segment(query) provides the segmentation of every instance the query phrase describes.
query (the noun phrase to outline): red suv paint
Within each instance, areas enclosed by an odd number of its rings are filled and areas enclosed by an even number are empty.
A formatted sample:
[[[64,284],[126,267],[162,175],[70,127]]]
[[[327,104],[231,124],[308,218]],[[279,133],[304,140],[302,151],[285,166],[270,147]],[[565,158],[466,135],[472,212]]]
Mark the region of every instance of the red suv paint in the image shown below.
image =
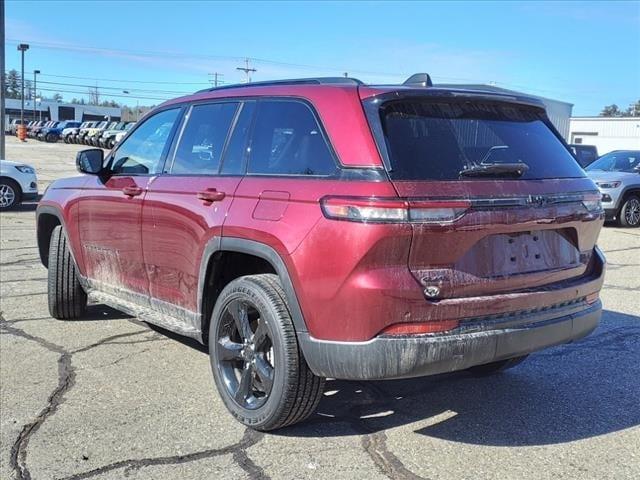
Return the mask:
[[[385,379],[428,375],[465,369],[484,374],[513,366],[531,352],[584,337],[598,325],[602,307],[598,298],[606,263],[595,243],[604,219],[600,197],[535,99],[484,91],[434,87],[426,75],[418,75],[399,86],[367,86],[353,79],[308,79],[216,88],[167,102],[146,116],[105,159],[102,149],[80,151],[76,161],[82,176],[58,180],[46,192],[37,210],[38,242],[42,261],[49,270],[49,305],[52,316],[62,319],[81,317],[88,296],[145,320],[208,344],[215,383],[227,407],[238,420],[256,429],[268,430],[298,422],[312,413],[322,395],[324,379]]]

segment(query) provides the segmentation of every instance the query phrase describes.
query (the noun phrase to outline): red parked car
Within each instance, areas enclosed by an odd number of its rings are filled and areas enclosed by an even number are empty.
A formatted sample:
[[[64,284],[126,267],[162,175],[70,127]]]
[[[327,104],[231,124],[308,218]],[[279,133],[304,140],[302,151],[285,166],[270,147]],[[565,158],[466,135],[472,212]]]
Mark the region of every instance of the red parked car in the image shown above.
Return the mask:
[[[49,268],[49,309],[54,318],[69,319],[82,316],[89,296],[150,322],[208,344],[215,385],[229,410],[241,423],[265,431],[302,421],[313,412],[322,395],[325,377],[366,380],[414,377],[466,369],[483,374],[514,366],[535,350],[573,341],[590,333],[599,323],[605,259],[595,244],[604,218],[598,190],[584,173],[536,100],[486,91],[438,88],[422,73],[397,86],[368,86],[351,79],[306,79],[210,89],[164,103],[139,122],[105,159],[103,149],[84,150],[76,157],[79,171],[88,175],[54,181],[37,209],[38,242],[42,263]]]

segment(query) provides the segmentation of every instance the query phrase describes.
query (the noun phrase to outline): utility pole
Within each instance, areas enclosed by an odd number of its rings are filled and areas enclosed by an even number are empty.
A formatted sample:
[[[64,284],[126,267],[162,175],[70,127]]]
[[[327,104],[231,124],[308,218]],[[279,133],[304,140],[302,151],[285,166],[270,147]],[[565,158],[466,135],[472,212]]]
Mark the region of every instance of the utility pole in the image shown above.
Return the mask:
[[[254,68],[249,68],[249,58],[245,58],[245,67],[236,67],[236,71],[237,70],[245,72],[246,76],[246,83],[250,83],[251,82],[251,78],[250,73],[258,71]]]
[[[24,88],[24,54],[29,48],[29,44],[18,44],[17,50],[21,52],[21,125],[24,129],[24,99],[25,95]],[[3,94],[4,96],[4,91]]]
[[[5,159],[5,113],[5,57],[4,48],[0,53],[0,120],[2,128],[0,130],[0,159]],[[4,0],[0,0],[0,25],[2,25],[0,36],[0,44],[4,47],[5,43],[4,12]]]
[[[213,76],[213,80],[210,79],[209,81],[213,83],[214,87],[218,87],[219,83],[222,83],[222,81],[218,78],[224,76],[223,74],[216,72],[213,73],[209,73],[208,75],[211,76]]]
[[[41,73],[40,70],[34,70],[33,72],[34,76],[33,103],[33,119],[35,122],[36,116],[36,105],[37,89],[36,87],[37,83],[36,75]]]

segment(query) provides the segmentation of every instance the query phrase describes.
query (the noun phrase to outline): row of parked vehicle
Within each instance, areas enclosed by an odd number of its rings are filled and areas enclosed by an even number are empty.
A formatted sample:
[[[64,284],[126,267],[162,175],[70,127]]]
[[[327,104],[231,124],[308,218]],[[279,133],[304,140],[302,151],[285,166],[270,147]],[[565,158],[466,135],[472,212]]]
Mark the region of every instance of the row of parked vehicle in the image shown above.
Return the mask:
[[[137,122],[125,122],[89,121],[73,127],[66,128],[62,131],[61,138],[66,143],[82,144],[109,149],[113,148],[116,143],[118,143],[135,124]]]
[[[85,122],[73,121],[31,121],[26,124],[27,132],[27,137],[52,143],[62,140],[66,143],[82,144],[109,149],[113,148],[116,143],[134,126],[135,122],[99,121],[89,121]],[[9,134],[17,134],[17,127],[19,123],[12,123],[9,127]]]

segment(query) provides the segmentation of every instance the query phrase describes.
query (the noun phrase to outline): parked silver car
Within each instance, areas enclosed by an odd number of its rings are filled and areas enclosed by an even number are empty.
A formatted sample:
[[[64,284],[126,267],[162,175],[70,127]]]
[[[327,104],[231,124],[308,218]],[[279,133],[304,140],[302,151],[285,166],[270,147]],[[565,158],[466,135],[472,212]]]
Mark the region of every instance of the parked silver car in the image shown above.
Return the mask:
[[[620,225],[630,227],[640,227],[640,151],[634,150],[617,150],[604,155],[586,168],[588,175],[598,186],[602,194],[602,202],[607,218],[617,220]]]

